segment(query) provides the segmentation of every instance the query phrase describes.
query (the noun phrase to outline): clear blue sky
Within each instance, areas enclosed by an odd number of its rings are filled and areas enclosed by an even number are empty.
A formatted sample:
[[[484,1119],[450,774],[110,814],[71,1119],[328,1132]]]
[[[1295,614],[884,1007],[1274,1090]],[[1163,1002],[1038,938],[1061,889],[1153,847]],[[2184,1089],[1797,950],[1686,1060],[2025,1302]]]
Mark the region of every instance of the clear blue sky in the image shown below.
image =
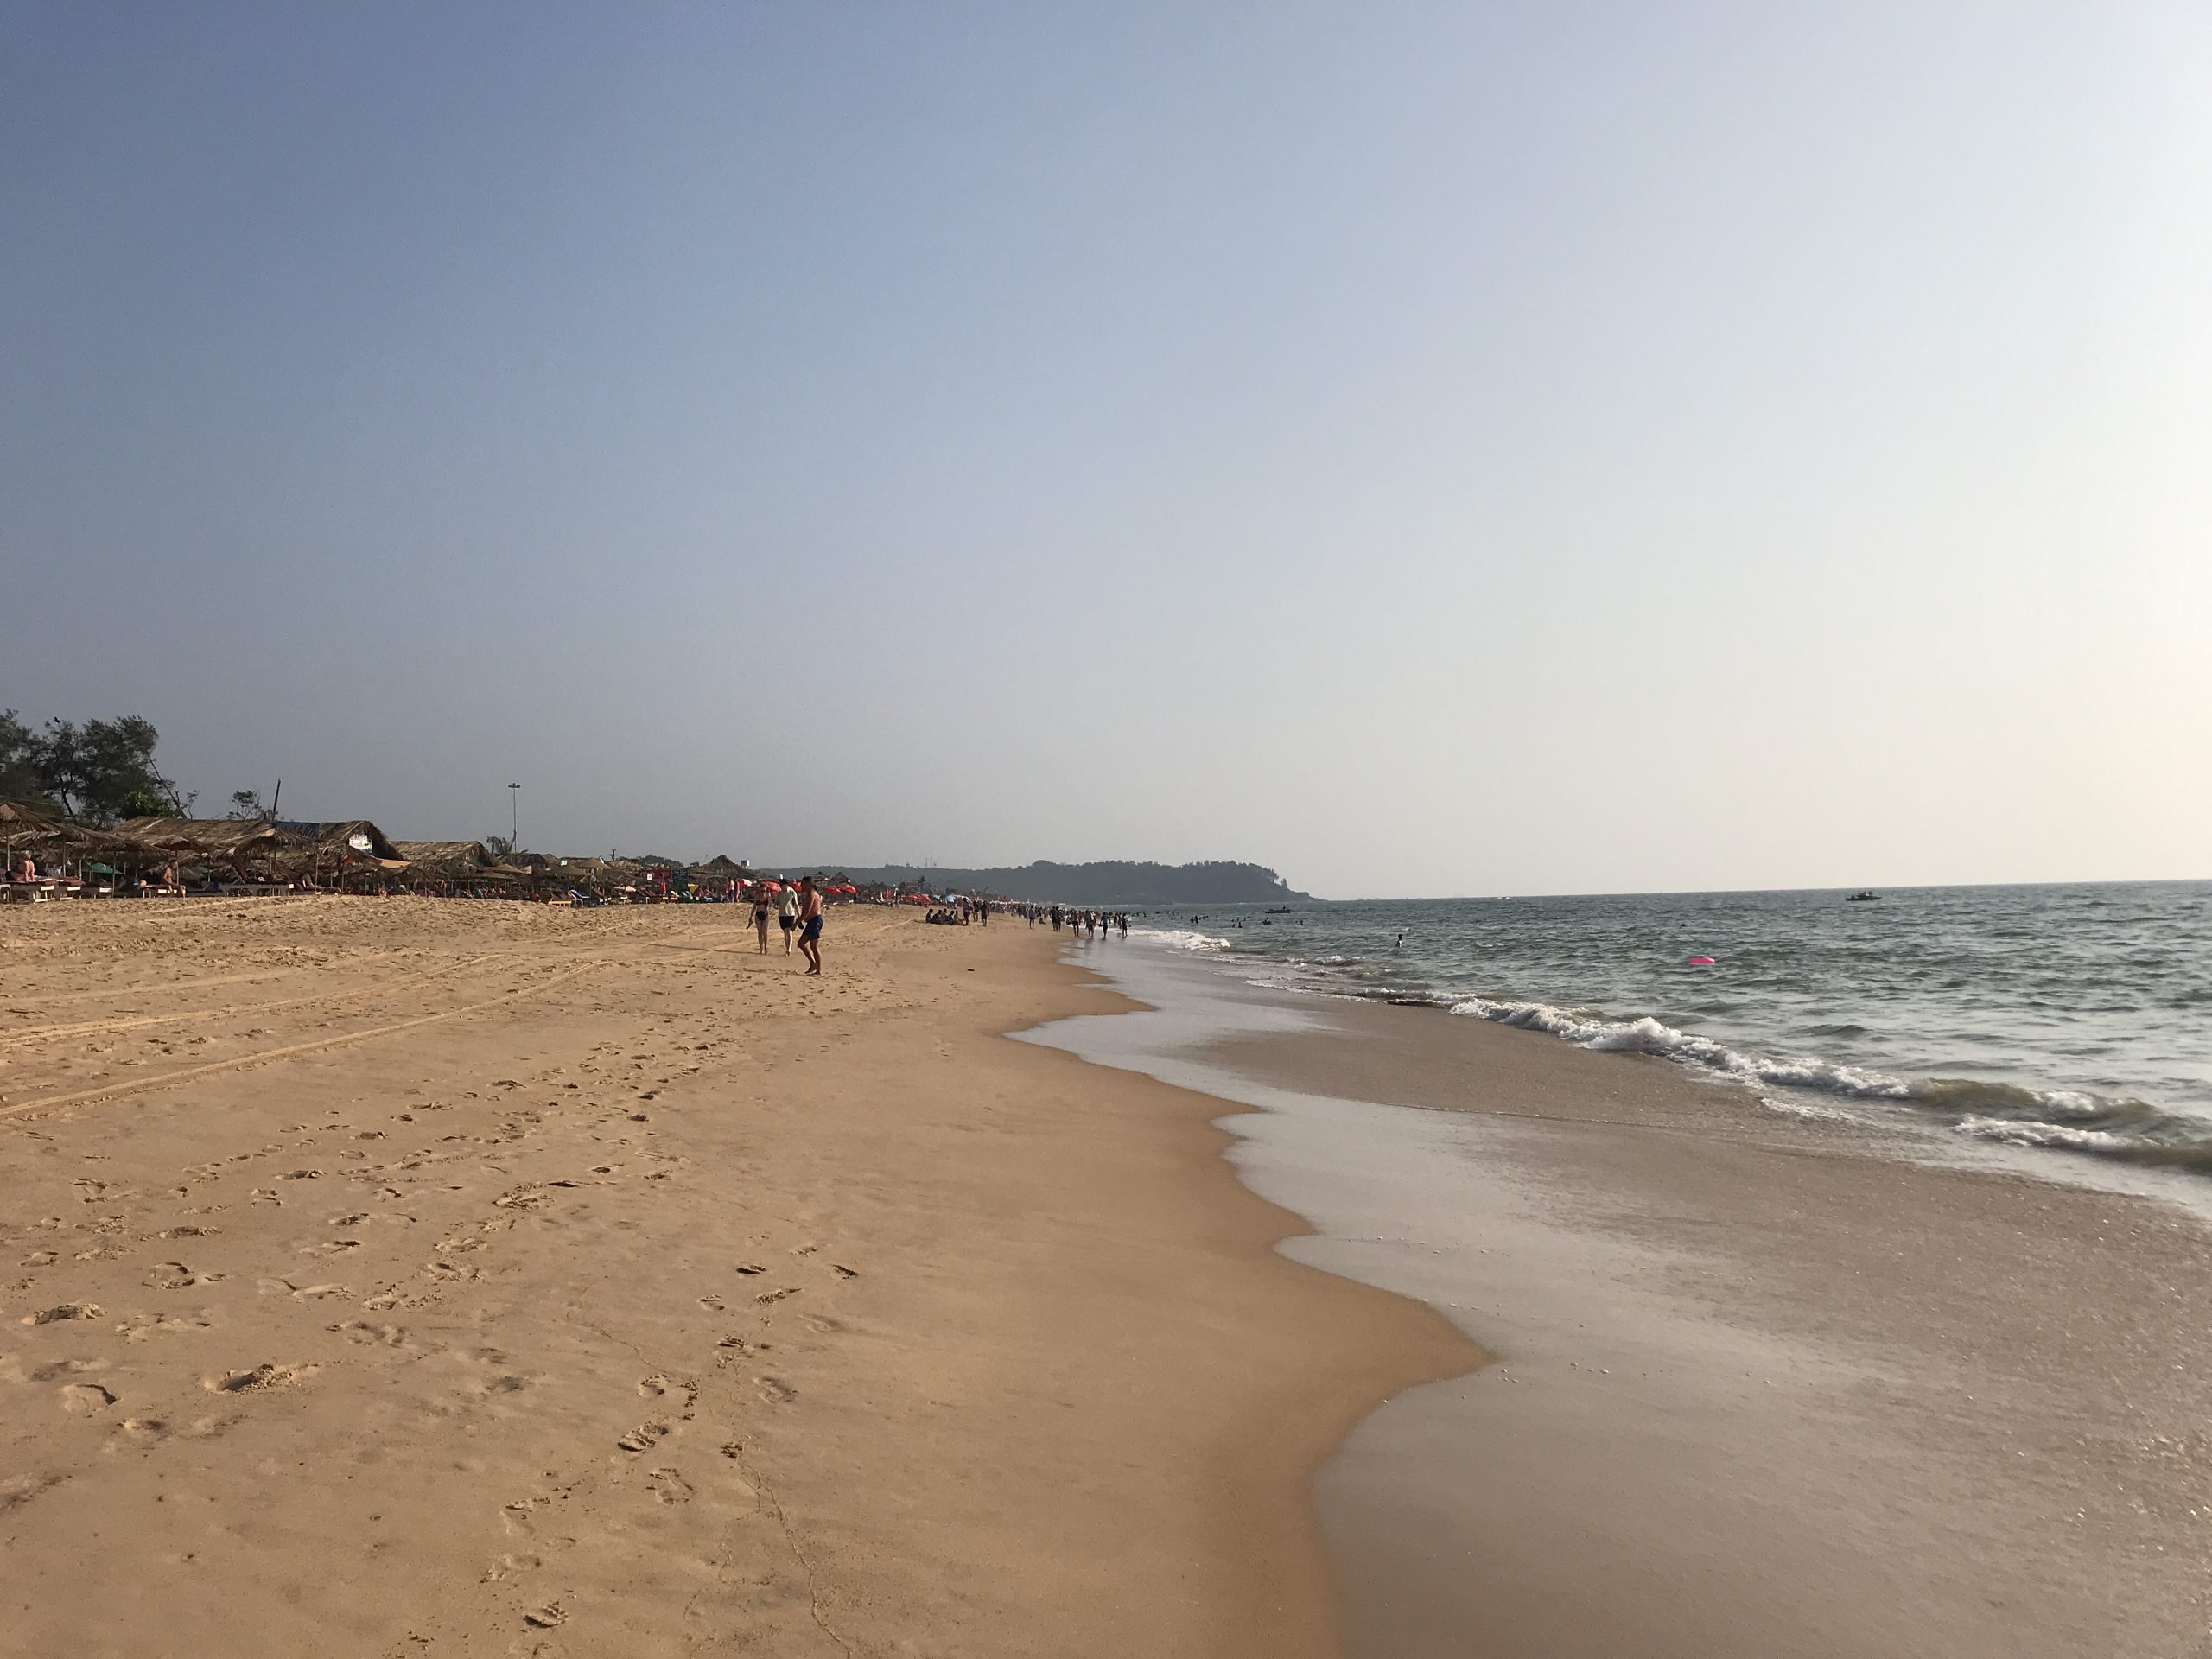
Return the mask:
[[[515,779],[530,846],[863,861],[1252,857],[1327,895],[2212,875],[2212,10],[2118,4],[1577,5],[62,5],[22,0],[0,15],[0,693],[28,715],[143,713],[203,804],[283,775],[288,812],[370,817],[401,836],[502,831]]]

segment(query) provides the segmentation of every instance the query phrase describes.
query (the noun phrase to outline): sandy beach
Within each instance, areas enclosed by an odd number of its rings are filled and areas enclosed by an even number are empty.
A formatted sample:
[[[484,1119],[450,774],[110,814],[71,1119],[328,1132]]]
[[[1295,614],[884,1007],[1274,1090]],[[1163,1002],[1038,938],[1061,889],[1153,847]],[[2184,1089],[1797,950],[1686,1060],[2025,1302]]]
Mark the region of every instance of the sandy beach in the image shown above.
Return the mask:
[[[287,899],[47,906],[0,916],[0,1650],[24,1656],[188,1654],[1321,1654],[1336,1650],[1332,1582],[1307,1498],[1311,1471],[1379,1400],[1478,1362],[1474,1346],[1420,1305],[1288,1261],[1274,1246],[1303,1224],[1243,1189],[1219,1155],[1221,1103],[1001,1036],[1058,1015],[1120,1007],[1026,927],[925,928],[903,913],[834,912],[826,979],[757,955],[734,906],[581,912],[415,899]]]
[[[47,906],[0,916],[0,1244],[9,1294],[0,1315],[0,1652],[45,1656],[144,1653],[1435,1656],[2179,1656],[2206,1651],[2208,1230],[2172,1194],[2092,1190],[1985,1161],[1943,1165],[1847,1123],[1777,1112],[1670,1066],[1432,1011],[1293,997],[1146,943],[1080,943],[1015,922],[951,929],[866,907],[833,912],[828,978],[755,951],[741,909],[303,899]]]

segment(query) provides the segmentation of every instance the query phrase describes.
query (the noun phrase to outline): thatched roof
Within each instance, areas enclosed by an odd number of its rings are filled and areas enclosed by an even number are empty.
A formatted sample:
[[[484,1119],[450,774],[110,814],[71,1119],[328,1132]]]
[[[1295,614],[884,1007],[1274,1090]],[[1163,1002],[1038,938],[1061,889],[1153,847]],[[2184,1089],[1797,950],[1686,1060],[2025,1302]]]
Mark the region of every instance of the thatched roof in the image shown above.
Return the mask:
[[[274,824],[264,818],[204,820],[149,817],[131,819],[119,826],[120,832],[132,840],[167,851],[189,856],[233,859],[246,854],[285,849],[305,849],[314,836],[294,833],[305,826]]]
[[[617,868],[603,858],[582,855],[563,857],[543,854],[526,853],[513,855],[513,862],[549,879],[571,883],[588,883],[605,879]]]
[[[157,856],[159,850],[129,835],[74,823],[31,810],[20,804],[0,803],[0,843],[11,849],[29,850],[36,849],[99,852],[127,856]]]
[[[497,861],[482,842],[473,841],[398,841],[391,843],[397,856],[406,861],[408,874],[442,879],[510,878],[525,874],[524,870]]]
[[[275,826],[277,830],[304,834],[312,839],[321,855],[339,856],[348,861],[376,862],[388,868],[404,868],[406,861],[375,824],[366,820],[306,822],[279,820]]]

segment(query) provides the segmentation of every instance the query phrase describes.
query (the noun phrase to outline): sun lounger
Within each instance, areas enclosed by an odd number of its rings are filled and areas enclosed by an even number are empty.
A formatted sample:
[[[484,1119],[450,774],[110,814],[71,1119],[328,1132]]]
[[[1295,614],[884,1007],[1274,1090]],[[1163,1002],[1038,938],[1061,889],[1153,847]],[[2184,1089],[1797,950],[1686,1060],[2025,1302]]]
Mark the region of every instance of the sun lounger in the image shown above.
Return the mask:
[[[29,881],[15,880],[5,884],[6,898],[11,901],[36,903],[75,897],[80,883],[59,878],[38,877]]]

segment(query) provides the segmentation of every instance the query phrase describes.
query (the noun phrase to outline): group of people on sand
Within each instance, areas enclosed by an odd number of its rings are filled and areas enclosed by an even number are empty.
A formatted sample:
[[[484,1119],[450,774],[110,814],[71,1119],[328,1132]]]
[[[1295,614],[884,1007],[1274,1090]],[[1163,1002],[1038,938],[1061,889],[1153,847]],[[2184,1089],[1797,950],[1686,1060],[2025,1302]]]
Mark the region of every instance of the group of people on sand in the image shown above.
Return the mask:
[[[769,954],[769,922],[772,910],[779,925],[785,956],[792,951],[795,934],[798,948],[807,962],[806,975],[819,975],[822,971],[820,944],[823,925],[823,894],[811,876],[805,876],[794,887],[783,887],[779,896],[769,894],[765,886],[754,887],[752,917],[758,941],[758,954]]]
[[[1065,923],[1071,933],[1080,931],[1088,938],[1117,931],[1121,938],[1127,938],[1129,925],[1127,913],[1084,910],[1061,906],[1023,905],[1016,907],[1033,926],[1046,922],[1056,931]]]
[[[956,895],[942,905],[931,908],[924,918],[926,923],[937,925],[963,925],[977,923],[987,925],[993,910],[991,901]]]

